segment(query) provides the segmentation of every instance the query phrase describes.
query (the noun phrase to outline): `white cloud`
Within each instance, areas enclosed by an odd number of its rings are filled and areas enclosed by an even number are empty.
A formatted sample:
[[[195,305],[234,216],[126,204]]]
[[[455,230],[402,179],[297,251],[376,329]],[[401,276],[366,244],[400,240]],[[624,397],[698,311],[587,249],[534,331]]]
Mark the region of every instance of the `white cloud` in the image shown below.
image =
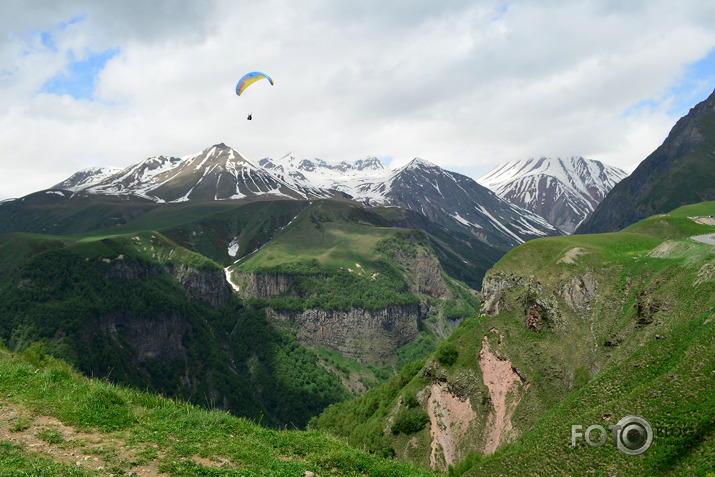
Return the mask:
[[[95,2],[81,1],[5,2],[0,27],[0,88],[0,196],[19,196],[57,183],[78,169],[95,165],[125,166],[155,154],[185,155],[223,141],[254,159],[296,151],[330,160],[354,159],[370,155],[393,158],[396,166],[418,156],[477,177],[499,162],[541,155],[582,155],[631,169],[660,144],[683,111],[672,111],[674,86],[681,85],[688,66],[706,56],[715,45],[715,7],[700,1],[587,2],[517,0],[509,3],[481,1],[389,1],[337,2],[325,0],[246,2],[181,2],[171,1]],[[96,78],[93,101],[38,93],[44,83],[67,67],[70,50],[76,58],[114,48],[120,49]],[[239,77],[252,69],[271,74],[276,85],[257,84],[240,99],[232,92]],[[687,84],[698,85],[701,101],[714,88],[691,79]],[[56,48],[44,46],[39,32],[49,32]],[[255,120],[244,120],[250,110]]]

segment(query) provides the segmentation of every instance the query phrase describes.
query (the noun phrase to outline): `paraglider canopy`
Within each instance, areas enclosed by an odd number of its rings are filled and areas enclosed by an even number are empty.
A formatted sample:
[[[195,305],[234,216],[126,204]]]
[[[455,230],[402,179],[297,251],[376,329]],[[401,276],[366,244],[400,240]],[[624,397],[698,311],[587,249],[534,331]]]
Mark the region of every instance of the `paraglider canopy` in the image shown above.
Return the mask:
[[[239,81],[236,87],[236,94],[239,96],[244,92],[247,87],[256,82],[262,79],[267,79],[272,86],[274,84],[272,79],[266,74],[261,72],[255,71],[256,72],[251,72],[243,76]]]

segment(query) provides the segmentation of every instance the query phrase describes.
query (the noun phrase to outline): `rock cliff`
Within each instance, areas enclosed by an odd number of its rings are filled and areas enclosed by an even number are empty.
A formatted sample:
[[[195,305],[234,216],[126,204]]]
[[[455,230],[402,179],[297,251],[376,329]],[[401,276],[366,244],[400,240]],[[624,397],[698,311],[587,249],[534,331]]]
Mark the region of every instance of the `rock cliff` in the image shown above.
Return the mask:
[[[282,274],[252,273],[234,271],[232,274],[233,281],[238,284],[239,290],[239,295],[243,298],[251,297],[262,298],[271,298],[279,295],[288,292],[293,282],[293,276]]]
[[[147,262],[130,262],[120,259],[116,259],[111,261],[105,274],[105,278],[117,278],[127,280],[136,280],[163,273],[169,274],[182,284],[190,295],[213,306],[220,306],[227,303],[231,300],[231,289],[226,280],[222,269],[200,269],[183,265],[168,264],[163,266]]]
[[[300,343],[311,346],[315,345],[334,350],[347,357],[362,363],[381,364],[395,356],[396,349],[419,337],[419,322],[431,316],[430,312],[434,313],[434,309],[426,305],[404,305],[402,306],[391,306],[376,310],[357,308],[345,311],[313,309],[302,311],[284,311],[268,310],[269,316],[284,322],[294,323],[300,325],[297,336]]]

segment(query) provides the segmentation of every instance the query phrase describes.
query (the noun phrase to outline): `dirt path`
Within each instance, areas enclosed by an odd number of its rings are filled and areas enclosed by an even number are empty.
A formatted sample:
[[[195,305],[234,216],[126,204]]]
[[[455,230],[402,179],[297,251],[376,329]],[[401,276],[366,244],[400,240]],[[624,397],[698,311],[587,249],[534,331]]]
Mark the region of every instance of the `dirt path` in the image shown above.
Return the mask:
[[[91,434],[80,432],[52,417],[34,415],[21,405],[15,403],[0,401],[0,440],[26,445],[26,450],[40,454],[58,463],[96,471],[109,475],[116,471],[118,475],[133,475],[150,477],[167,476],[158,471],[158,464],[156,460],[137,465],[130,464],[139,460],[132,450],[128,450],[125,442],[109,434],[95,433]]]

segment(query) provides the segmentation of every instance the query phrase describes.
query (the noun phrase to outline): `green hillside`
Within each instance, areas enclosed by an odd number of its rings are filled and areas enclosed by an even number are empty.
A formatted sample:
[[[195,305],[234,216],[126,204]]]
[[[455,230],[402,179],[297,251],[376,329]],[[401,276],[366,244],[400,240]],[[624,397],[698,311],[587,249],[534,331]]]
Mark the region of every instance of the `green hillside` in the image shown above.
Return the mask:
[[[347,438],[350,443],[364,441],[377,454],[395,452],[399,459],[461,475],[700,475],[714,472],[715,372],[715,258],[712,246],[693,241],[690,236],[715,232],[715,226],[698,224],[688,217],[715,214],[715,202],[680,208],[668,214],[652,217],[616,234],[536,239],[512,250],[486,275],[482,289],[483,317],[466,320],[412,377],[394,380],[354,401],[331,406],[312,426]],[[589,447],[583,438],[571,447],[571,426],[614,425],[627,415],[643,415],[658,432],[650,449],[640,456],[625,455],[608,441],[603,447]]]
[[[404,477],[433,475],[407,464],[392,462],[349,447],[340,441],[315,432],[269,430],[251,421],[235,417],[224,411],[209,411],[182,401],[174,400],[83,377],[66,365],[48,357],[34,347],[19,355],[0,350],[0,468],[3,475],[56,475],[79,476],[135,475],[202,476],[302,476],[308,471],[320,476],[355,476],[364,475]]]
[[[450,331],[450,323],[478,313],[478,303],[460,298],[468,289],[444,275],[424,233],[390,225],[395,221],[351,203],[334,201],[267,201],[242,203],[182,203],[147,209],[125,224],[105,229],[95,229],[96,223],[85,217],[86,231],[65,235],[13,232],[0,235],[0,338],[14,351],[23,351],[36,342],[42,342],[46,353],[69,362],[83,373],[189,400],[208,407],[217,407],[276,426],[294,425],[300,427],[326,407],[385,380],[407,362],[428,355]],[[320,309],[345,312],[356,308],[378,311],[388,307],[408,307],[401,310],[412,322],[411,334],[401,336],[402,328],[378,331],[385,336],[379,359],[359,363],[323,346],[304,346],[296,337],[299,330],[270,316],[270,310]],[[235,270],[291,273],[297,289],[270,300],[239,298],[229,287],[222,268],[242,258]],[[435,275],[455,292],[447,299],[430,298],[416,285],[419,280],[395,255],[399,251],[401,256],[431,260]],[[41,221],[63,223],[70,208],[59,208]],[[417,315],[423,302],[433,317],[421,322]],[[40,194],[31,203],[53,200]]]

